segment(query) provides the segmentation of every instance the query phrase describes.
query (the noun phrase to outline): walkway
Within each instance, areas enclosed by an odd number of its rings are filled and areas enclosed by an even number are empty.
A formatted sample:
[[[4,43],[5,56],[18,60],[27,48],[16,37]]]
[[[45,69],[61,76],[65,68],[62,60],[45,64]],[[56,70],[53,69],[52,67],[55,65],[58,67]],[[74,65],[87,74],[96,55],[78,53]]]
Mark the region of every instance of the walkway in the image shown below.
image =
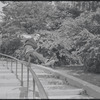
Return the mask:
[[[20,90],[21,86],[20,85],[20,83],[18,79],[17,80],[14,74],[9,71],[11,70],[8,70],[5,66],[1,64],[1,61],[0,64],[0,99],[14,99],[14,98],[18,99],[21,97],[19,96],[21,91]]]
[[[62,80],[57,77],[51,73],[44,70],[40,69],[36,66],[33,64],[32,63],[32,68],[35,72],[43,86],[48,96],[48,98],[53,99],[89,99],[93,97],[91,97],[86,94],[85,95],[85,90],[84,90],[81,88],[76,87],[69,84],[66,80]],[[9,68],[8,70],[6,64],[6,63],[7,62],[3,61],[1,62],[0,63],[0,99],[21,99],[26,98],[27,100],[26,91],[26,83],[27,79],[26,81],[27,71],[25,66],[24,69],[24,87],[20,86],[20,81],[21,71],[20,69],[21,67],[19,63],[18,67],[18,78],[19,76],[18,80],[13,72],[12,74]],[[33,92],[32,87],[32,77],[30,77],[30,82],[29,86],[30,84],[29,90],[28,99],[32,99],[33,98],[32,96]],[[36,98],[39,98],[39,93],[37,87],[36,88],[35,94]],[[15,65],[16,65],[13,61],[13,70],[15,73]],[[10,68],[11,62],[10,63],[9,61],[8,66]],[[4,65],[1,65],[1,63],[4,63]],[[32,75],[30,74],[29,74],[30,76]]]

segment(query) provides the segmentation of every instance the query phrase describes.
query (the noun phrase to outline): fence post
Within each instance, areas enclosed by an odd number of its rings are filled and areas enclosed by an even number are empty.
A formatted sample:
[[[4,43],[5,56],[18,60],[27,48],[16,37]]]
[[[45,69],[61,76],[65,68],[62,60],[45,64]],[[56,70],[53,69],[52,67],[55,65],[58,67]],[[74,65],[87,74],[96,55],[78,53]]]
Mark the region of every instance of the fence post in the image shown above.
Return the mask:
[[[21,64],[21,86],[23,86],[23,64]]]
[[[33,99],[35,99],[35,81],[33,77]]]
[[[3,67],[3,56],[1,56],[2,60],[1,58],[2,64]]]
[[[12,68],[12,58],[11,61],[11,73],[13,73]]]
[[[8,68],[8,59],[6,59],[7,63],[7,70]]]
[[[31,61],[30,55],[28,60],[27,73],[27,96],[28,98],[28,94],[29,84],[29,68],[28,67],[30,67],[30,59]]]
[[[18,64],[16,59],[16,78],[18,78],[17,73],[17,64]]]
[[[2,67],[3,65],[3,55],[2,57]]]

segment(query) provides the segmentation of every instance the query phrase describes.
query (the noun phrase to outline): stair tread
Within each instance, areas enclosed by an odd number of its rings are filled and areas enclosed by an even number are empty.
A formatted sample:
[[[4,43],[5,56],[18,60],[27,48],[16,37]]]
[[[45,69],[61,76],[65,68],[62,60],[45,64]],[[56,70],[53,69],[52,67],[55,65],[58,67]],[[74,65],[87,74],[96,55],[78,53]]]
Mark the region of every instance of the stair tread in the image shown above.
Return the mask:
[[[15,99],[19,98],[20,100],[23,96],[24,94],[25,96],[25,92],[26,90],[23,91],[21,86],[17,86],[15,87],[5,87],[7,88],[4,87],[0,88],[0,91],[2,91],[2,93],[0,93],[0,99],[3,98],[7,99],[5,98],[9,99],[13,99],[11,98]],[[26,89],[26,88],[25,87],[25,89]]]
[[[60,90],[64,89],[62,90],[69,89],[79,89],[73,86],[67,85],[45,85],[44,88],[49,90],[53,90],[62,89]]]
[[[49,96],[49,99],[93,99],[93,97],[86,96],[80,95],[71,95],[61,96],[57,95],[59,96]]]
[[[63,95],[76,95],[80,94],[85,90],[81,89],[72,89],[62,90],[58,89],[60,90],[56,89],[58,90],[46,90],[48,95],[56,95],[54,96]]]
[[[43,70],[41,70],[37,68],[33,67],[35,68],[32,68],[33,70],[36,74],[43,86],[47,94],[50,99],[88,99],[93,98],[86,95],[81,94],[84,93],[84,90],[80,88],[75,87],[64,83],[64,81],[60,79],[55,78],[55,76],[53,74],[47,73]],[[19,98],[24,98],[24,95],[27,93],[25,92],[27,88],[25,87],[21,87],[20,85],[20,81],[18,80],[14,74],[13,72],[12,74],[10,69],[11,69],[10,65],[11,67],[11,62],[8,63],[8,67],[10,68],[9,70],[6,68],[7,64],[6,62],[3,62],[3,65],[1,65],[0,70],[0,91],[3,91],[0,94],[0,99],[2,98],[12,99],[11,98],[15,99],[13,98],[17,99],[15,98],[21,99]],[[28,84],[31,84],[29,87],[29,98],[32,98],[33,92],[32,94],[33,89],[32,85],[32,76],[30,72],[29,77],[30,75],[30,83]],[[23,73],[24,85],[25,86],[27,85],[27,67],[24,67]],[[18,64],[18,70],[17,68],[19,78],[21,78],[21,64],[18,63],[17,66]],[[16,65],[13,61],[12,65],[13,64],[12,70],[13,69],[15,73],[16,69]],[[36,87],[36,91],[37,91],[39,90],[38,89],[36,85]],[[37,92],[37,94],[38,96],[38,92]]]

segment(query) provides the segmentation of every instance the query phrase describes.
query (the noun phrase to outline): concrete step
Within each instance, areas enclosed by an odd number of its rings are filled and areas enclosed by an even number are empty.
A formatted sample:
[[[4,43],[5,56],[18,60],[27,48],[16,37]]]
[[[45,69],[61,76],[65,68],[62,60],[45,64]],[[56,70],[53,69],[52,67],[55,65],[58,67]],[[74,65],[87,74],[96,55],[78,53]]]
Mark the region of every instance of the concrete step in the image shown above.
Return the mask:
[[[0,70],[5,70],[3,69],[8,70],[7,67],[1,67]]]
[[[42,78],[46,79],[47,78],[53,78],[54,76],[55,75],[44,73],[40,74],[36,74],[38,78]]]
[[[57,95],[59,96],[49,96],[49,99],[95,99],[92,97],[79,95],[71,95],[61,96]]]
[[[0,70],[5,70],[3,69],[7,70],[7,67],[0,67]]]
[[[8,78],[4,79],[0,79],[0,84],[5,83],[18,83],[20,82],[16,79],[13,79]]]
[[[1,69],[0,67],[0,71],[8,71],[10,69],[4,68]]]
[[[16,69],[16,65],[15,64],[11,66],[13,67],[11,68]],[[21,65],[17,65],[17,69],[21,69]],[[9,64],[8,66],[10,69],[11,65],[11,64]]]
[[[27,77],[27,73],[23,73],[23,77]],[[21,76],[21,72],[16,73]],[[30,74],[29,72],[29,76],[32,76],[31,72]]]
[[[61,90],[74,89],[75,89],[77,88],[69,85],[46,85],[44,86],[45,90],[58,90],[56,89]]]
[[[10,70],[3,70],[1,71],[0,69],[0,73],[10,73]]]
[[[25,98],[26,92],[26,87],[22,87],[20,86],[18,87],[5,87],[7,88],[4,87],[0,88],[0,91],[1,89],[2,93],[0,93],[0,100],[1,98],[5,99],[3,98],[8,99],[21,99]]]
[[[0,76],[4,75],[5,76],[10,76],[8,75],[12,76],[10,75],[15,76],[14,74],[9,71],[9,73],[0,73]]]
[[[13,86],[10,87],[0,87],[0,91],[2,91],[0,94],[0,99],[3,99],[1,98],[6,99],[13,99],[11,98],[16,99],[18,99],[23,98],[23,97],[25,94],[26,89],[25,91],[26,87],[24,87],[18,86],[20,87],[16,86],[11,87]],[[32,95],[33,97],[32,87],[30,92],[30,89],[29,92],[29,98],[33,98]]]
[[[58,90],[46,90],[47,94],[50,96],[60,96],[73,95],[79,95],[83,92],[85,91],[82,89],[72,89],[62,90],[58,89],[60,90],[56,89]]]
[[[36,75],[39,75],[37,76],[42,75],[53,75],[51,74],[46,73],[42,72],[44,73],[36,73]]]
[[[42,84],[43,85],[63,85],[64,84],[63,81],[58,79],[59,80],[51,78],[49,79],[42,79],[41,77],[40,81]]]
[[[7,78],[9,79],[5,78],[7,79],[0,79],[0,87],[7,86],[5,87],[10,86],[19,86],[20,84],[19,80],[15,78],[13,79]]]
[[[5,75],[0,75],[0,79],[16,79],[15,76],[12,75],[6,76],[7,75],[3,76]]]
[[[35,71],[37,73],[46,73],[42,70],[34,69],[32,70]]]
[[[21,70],[17,70],[18,73],[21,73]],[[27,73],[27,70],[23,70],[24,73]],[[17,71],[13,69],[14,73],[15,72]]]

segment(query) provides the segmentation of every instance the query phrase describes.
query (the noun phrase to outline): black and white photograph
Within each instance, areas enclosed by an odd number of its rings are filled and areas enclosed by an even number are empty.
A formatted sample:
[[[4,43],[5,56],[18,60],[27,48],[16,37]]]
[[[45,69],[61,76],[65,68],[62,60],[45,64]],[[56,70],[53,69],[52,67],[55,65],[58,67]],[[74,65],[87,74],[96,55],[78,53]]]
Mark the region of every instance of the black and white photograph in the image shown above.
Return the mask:
[[[48,1],[50,0],[44,1],[40,1],[0,1],[0,99],[100,99],[100,1]]]

